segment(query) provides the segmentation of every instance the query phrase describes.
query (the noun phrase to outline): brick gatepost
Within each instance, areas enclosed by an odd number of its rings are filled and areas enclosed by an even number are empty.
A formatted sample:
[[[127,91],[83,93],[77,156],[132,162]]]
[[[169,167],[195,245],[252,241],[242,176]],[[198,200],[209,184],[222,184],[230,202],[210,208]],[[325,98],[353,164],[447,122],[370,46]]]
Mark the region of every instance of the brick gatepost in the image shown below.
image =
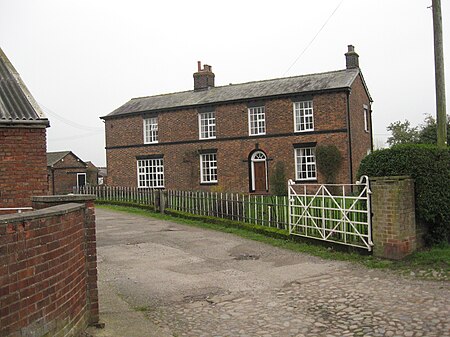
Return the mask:
[[[372,205],[373,216],[372,221],[372,227],[374,247],[373,251],[375,256],[391,259],[401,259],[415,251],[417,248],[417,238],[415,212],[414,185],[414,180],[407,176],[394,176],[390,177],[371,177]]]

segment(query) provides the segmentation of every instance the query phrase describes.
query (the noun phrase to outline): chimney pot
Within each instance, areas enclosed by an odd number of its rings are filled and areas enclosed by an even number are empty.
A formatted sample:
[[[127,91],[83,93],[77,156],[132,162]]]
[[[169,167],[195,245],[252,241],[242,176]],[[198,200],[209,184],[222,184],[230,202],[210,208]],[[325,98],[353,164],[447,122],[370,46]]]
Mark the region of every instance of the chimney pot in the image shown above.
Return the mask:
[[[198,66],[198,72],[202,71],[201,70],[201,61],[199,61],[197,62]]]

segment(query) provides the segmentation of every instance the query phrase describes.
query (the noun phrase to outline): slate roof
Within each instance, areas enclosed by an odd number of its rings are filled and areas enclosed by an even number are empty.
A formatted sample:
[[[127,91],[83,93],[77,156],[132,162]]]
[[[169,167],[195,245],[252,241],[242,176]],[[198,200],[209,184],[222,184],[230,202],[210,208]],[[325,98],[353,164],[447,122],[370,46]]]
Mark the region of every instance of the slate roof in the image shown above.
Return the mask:
[[[156,111],[221,103],[236,101],[266,98],[275,96],[288,95],[345,89],[350,88],[353,82],[360,73],[359,69],[355,68],[307,75],[252,82],[215,87],[200,91],[187,91],[146,97],[134,98],[109,114],[100,118],[107,119],[113,117],[137,112]]]
[[[49,127],[49,122],[39,106],[21,79],[20,76],[0,47],[0,123],[17,124],[28,124],[32,123],[43,124]]]
[[[47,166],[52,166],[69,154],[70,154],[71,151],[61,151],[59,152],[47,152]]]

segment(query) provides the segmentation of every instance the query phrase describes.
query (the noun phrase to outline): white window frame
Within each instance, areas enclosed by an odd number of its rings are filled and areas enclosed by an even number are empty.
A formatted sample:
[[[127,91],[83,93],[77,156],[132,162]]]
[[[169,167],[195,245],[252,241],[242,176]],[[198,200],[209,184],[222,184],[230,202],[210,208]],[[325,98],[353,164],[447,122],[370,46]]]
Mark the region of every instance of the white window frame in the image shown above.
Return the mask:
[[[294,132],[303,132],[314,131],[314,115],[313,100],[308,100],[306,101],[302,101],[294,102],[293,105],[294,127]]]
[[[137,184],[139,188],[164,188],[164,162],[163,158],[151,158],[147,159],[137,159]]]
[[[215,139],[216,137],[216,123],[215,114],[214,110],[209,112],[203,112],[198,114],[199,135],[199,139]]]
[[[295,169],[295,175],[297,181],[306,181],[317,180],[317,169],[315,153],[315,147],[300,147],[294,149]],[[306,170],[303,170],[303,165],[306,165]]]
[[[87,184],[87,174],[85,173],[77,173],[77,188],[79,188],[82,186],[79,186],[79,176],[84,176],[85,182],[84,186],[88,185]]]
[[[364,126],[364,130],[365,132],[369,132],[369,110],[367,105],[363,105],[363,110]]]
[[[200,154],[200,182],[203,183],[217,183],[218,181],[217,168],[217,153],[203,153],[205,154]]]
[[[158,117],[153,117],[149,118],[145,118],[143,121],[144,140],[144,144],[147,144],[158,143]]]
[[[249,135],[251,136],[266,135],[265,107],[263,106],[258,106],[260,107],[256,107],[248,108],[248,127]]]

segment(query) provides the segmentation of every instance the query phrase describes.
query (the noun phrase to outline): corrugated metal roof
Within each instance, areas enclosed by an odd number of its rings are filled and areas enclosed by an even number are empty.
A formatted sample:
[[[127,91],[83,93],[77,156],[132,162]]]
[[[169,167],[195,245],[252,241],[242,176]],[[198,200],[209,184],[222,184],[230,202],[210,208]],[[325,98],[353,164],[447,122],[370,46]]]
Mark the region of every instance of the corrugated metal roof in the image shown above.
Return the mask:
[[[199,91],[187,91],[132,99],[103,118],[107,118],[136,112],[140,112],[178,108],[221,103],[233,101],[248,100],[281,95],[308,93],[320,91],[332,90],[349,88],[359,73],[359,69],[345,69],[343,70],[299,76],[252,82],[240,84],[231,84],[226,86],[212,87],[207,90]]]
[[[48,125],[48,121],[41,109],[21,79],[20,76],[4,53],[0,47],[0,123],[40,123]]]

